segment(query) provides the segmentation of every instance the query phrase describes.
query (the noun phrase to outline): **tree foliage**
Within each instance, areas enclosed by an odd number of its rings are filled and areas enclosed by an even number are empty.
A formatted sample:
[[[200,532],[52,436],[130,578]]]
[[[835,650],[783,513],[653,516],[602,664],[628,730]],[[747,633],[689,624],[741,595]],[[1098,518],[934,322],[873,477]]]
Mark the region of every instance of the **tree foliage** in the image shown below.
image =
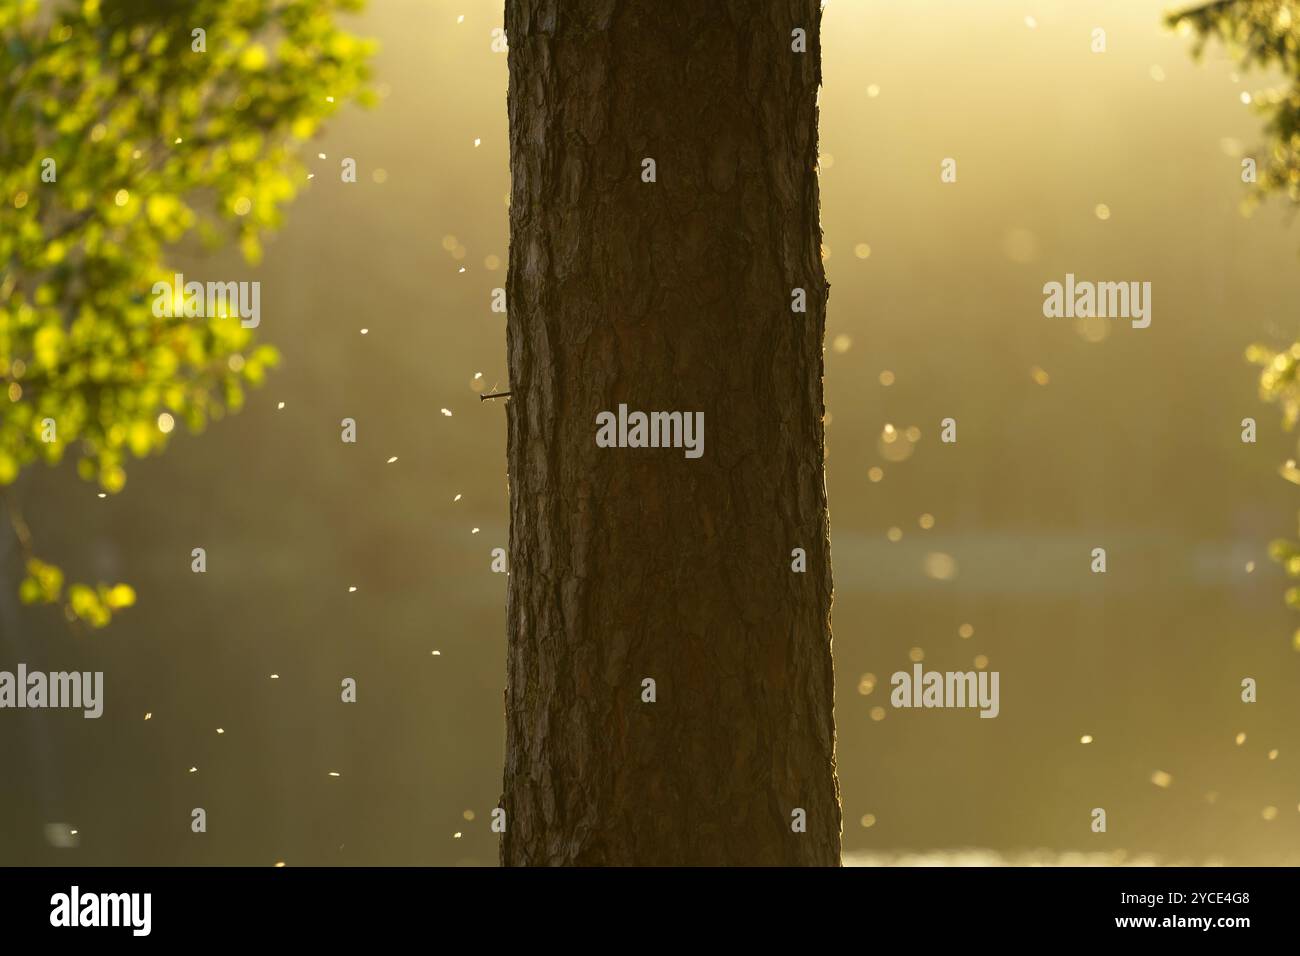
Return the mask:
[[[250,265],[261,256],[261,237],[280,225],[284,208],[308,181],[297,151],[343,103],[371,98],[366,85],[373,44],[340,29],[335,13],[359,9],[364,0],[94,0],[50,6],[31,0],[0,1],[0,417],[0,492],[28,466],[73,458],[79,474],[111,494],[124,488],[127,460],[163,450],[176,421],[197,432],[212,420],[242,407],[245,387],[258,385],[279,358],[236,318],[155,318],[151,288],[174,275],[168,259],[182,241],[210,247],[233,239]],[[98,627],[135,598],[128,587],[65,585],[61,570],[35,557],[22,518],[10,509],[28,572],[19,589],[24,602],[63,603],[70,616]]]
[[[1300,4],[1294,0],[1221,0],[1168,16],[1168,25],[1195,36],[1193,54],[1199,57],[1211,39],[1222,44],[1241,67],[1280,70],[1284,83],[1251,97],[1256,108],[1264,118],[1267,141],[1258,160],[1257,180],[1247,198],[1248,208],[1271,196],[1279,196],[1293,204],[1300,204]],[[1261,344],[1251,345],[1246,354],[1248,361],[1262,367],[1259,379],[1260,399],[1281,406],[1284,427],[1291,431],[1300,419],[1300,342],[1280,349]],[[1279,539],[1270,545],[1270,556],[1282,565],[1289,577],[1300,580],[1300,542]],[[1293,460],[1280,468],[1284,478],[1300,484],[1300,471]],[[1300,610],[1300,586],[1288,588],[1285,598],[1287,605]],[[1294,646],[1300,651],[1300,630],[1293,637]]]
[[[1268,141],[1258,160],[1258,179],[1246,201],[1253,205],[1269,195],[1280,194],[1294,203],[1300,203],[1300,5],[1294,0],[1222,0],[1168,16],[1168,23],[1180,32],[1193,34],[1193,55],[1199,59],[1211,40],[1219,42],[1243,69],[1280,69],[1286,82],[1252,96],[1254,107],[1264,118]]]

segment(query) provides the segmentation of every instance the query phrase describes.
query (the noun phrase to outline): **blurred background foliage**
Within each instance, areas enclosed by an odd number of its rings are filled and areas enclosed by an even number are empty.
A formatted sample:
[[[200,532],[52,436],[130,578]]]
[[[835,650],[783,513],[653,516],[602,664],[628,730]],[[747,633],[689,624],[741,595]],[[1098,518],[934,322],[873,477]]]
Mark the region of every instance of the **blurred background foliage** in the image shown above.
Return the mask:
[[[308,180],[297,152],[327,118],[348,101],[371,102],[367,83],[374,44],[340,29],[334,14],[360,9],[364,0],[92,0],[62,4],[20,0],[0,5],[0,390],[0,493],[28,466],[74,458],[78,473],[110,495],[124,488],[127,459],[161,451],[178,420],[197,433],[210,420],[242,408],[245,387],[258,385],[280,357],[234,317],[212,319],[155,318],[151,290],[156,281],[172,281],[168,251],[189,238],[209,248],[233,238],[249,265],[260,261],[262,235],[280,225],[284,208]],[[69,618],[100,627],[135,598],[129,585],[65,586],[63,571],[37,557],[29,530],[11,501],[3,502],[26,563],[19,596],[25,603],[62,603]]]
[[[1267,142],[1256,159],[1259,164],[1257,187],[1247,195],[1248,207],[1270,194],[1282,194],[1292,202],[1300,203],[1300,5],[1294,0],[1222,0],[1168,15],[1167,23],[1177,31],[1194,36],[1193,56],[1202,59],[1208,42],[1218,41],[1243,70],[1279,68],[1286,82],[1255,93],[1244,94],[1266,121]]]
[[[1201,58],[1209,41],[1218,41],[1243,70],[1252,69],[1280,71],[1284,81],[1260,92],[1243,94],[1243,102],[1251,102],[1265,120],[1266,141],[1257,152],[1257,181],[1249,187],[1244,207],[1248,212],[1269,196],[1279,196],[1293,204],[1300,204],[1300,5],[1293,0],[1222,0],[1169,15],[1167,24],[1194,37],[1194,56]],[[1281,406],[1284,428],[1292,431],[1300,417],[1300,341],[1281,348],[1257,342],[1246,351],[1248,361],[1262,367],[1259,379],[1260,399]],[[1300,580],[1300,541],[1278,539],[1270,545],[1270,557],[1283,565],[1288,577]],[[1300,485],[1300,471],[1292,458],[1279,469],[1284,478]],[[1288,587],[1284,598],[1289,607],[1300,610],[1300,587]],[[1294,647],[1300,651],[1300,628],[1292,637]]]

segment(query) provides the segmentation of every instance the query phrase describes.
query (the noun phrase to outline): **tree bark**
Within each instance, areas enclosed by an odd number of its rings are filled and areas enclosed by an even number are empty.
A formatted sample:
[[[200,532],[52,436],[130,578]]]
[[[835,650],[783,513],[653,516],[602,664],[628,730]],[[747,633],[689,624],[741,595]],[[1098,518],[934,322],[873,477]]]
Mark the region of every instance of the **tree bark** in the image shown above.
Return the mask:
[[[503,865],[839,865],[841,818],[835,769],[830,611],[832,592],[824,471],[823,340],[828,289],[821,260],[817,172],[817,90],[820,83],[819,0],[506,0],[512,188],[508,301],[510,540]],[[704,412],[704,454],[692,460],[679,448],[598,448],[596,416],[622,403],[631,411]],[[807,572],[792,571],[795,548],[806,550]],[[807,312],[793,311],[794,289],[806,290]],[[655,159],[656,182],[642,181],[645,158]],[[643,701],[645,678],[655,680],[655,702]],[[806,52],[794,51],[796,29],[805,31]]]

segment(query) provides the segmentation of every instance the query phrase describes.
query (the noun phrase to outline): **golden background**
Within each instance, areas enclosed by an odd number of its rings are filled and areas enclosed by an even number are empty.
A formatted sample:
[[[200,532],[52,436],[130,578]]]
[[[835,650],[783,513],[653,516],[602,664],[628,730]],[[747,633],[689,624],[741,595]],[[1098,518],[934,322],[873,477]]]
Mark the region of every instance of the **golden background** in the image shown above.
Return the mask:
[[[1271,78],[1238,74],[1218,46],[1197,66],[1189,42],[1162,26],[1163,2],[829,1],[823,18],[822,210],[830,294],[826,358],[839,767],[849,861],[897,860],[902,853],[985,848],[1008,859],[1275,863],[1300,859],[1300,703],[1284,577],[1265,554],[1269,539],[1294,533],[1295,491],[1276,471],[1296,450],[1242,355],[1249,343],[1290,344],[1300,284],[1300,237],[1279,201],[1244,219],[1239,160],[1263,141],[1260,119],[1240,98]],[[73,638],[50,613],[25,608],[3,643],[5,662],[106,671],[105,715],[8,713],[0,721],[0,753],[11,776],[0,792],[0,856],[6,863],[495,864],[497,837],[487,829],[502,783],[505,576],[490,573],[491,548],[506,546],[505,410],[476,392],[506,387],[504,317],[489,310],[491,290],[506,283],[508,162],[505,55],[490,49],[501,2],[374,0],[353,30],[379,39],[377,109],[345,111],[312,146],[316,176],[256,270],[229,253],[179,257],[186,276],[262,281],[262,334],[285,358],[243,413],[134,466],[125,492],[102,501],[67,468],[29,475],[24,505],[49,554],[71,569],[135,584],[140,602],[104,632]],[[1001,716],[981,721],[974,711],[896,711],[888,706],[889,674],[910,668],[917,648],[927,668],[969,670],[979,654],[1001,675]],[[1153,283],[1153,325],[1044,319],[1042,286],[1070,272],[1082,279]],[[51,820],[79,829],[77,850],[52,850],[40,831]],[[339,681],[350,675],[360,685],[357,705],[339,703]],[[940,445],[938,422],[957,418],[959,443]],[[1109,573],[1089,573],[1091,548],[1107,548]],[[343,156],[357,159],[359,183],[337,181]],[[190,573],[190,548],[207,548],[208,574]],[[341,418],[358,420],[358,445],[339,442]],[[208,834],[190,833],[190,808],[208,810]],[[1259,444],[1239,441],[1244,416],[1259,420]],[[1241,678],[1259,681],[1259,703],[1240,702]],[[1108,833],[1091,833],[1091,808],[1107,809]],[[944,157],[958,160],[958,182],[939,182]],[[1106,29],[1108,52],[1090,52],[1092,28]]]

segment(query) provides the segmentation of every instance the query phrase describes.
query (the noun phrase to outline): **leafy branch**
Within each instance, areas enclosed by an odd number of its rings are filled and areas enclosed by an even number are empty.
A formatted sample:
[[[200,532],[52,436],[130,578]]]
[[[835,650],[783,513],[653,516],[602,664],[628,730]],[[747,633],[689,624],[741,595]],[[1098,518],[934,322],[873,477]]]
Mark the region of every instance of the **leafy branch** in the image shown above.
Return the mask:
[[[1167,25],[1196,36],[1193,55],[1199,58],[1210,40],[1220,42],[1242,68],[1280,68],[1288,83],[1252,97],[1255,109],[1265,118],[1266,147],[1260,150],[1263,157],[1246,209],[1273,195],[1284,197],[1294,210],[1300,203],[1300,5],[1293,0],[1222,0],[1168,16]],[[1246,352],[1247,361],[1261,367],[1258,390],[1263,401],[1281,406],[1283,426],[1290,432],[1300,420],[1300,342],[1280,349],[1254,343]],[[1269,554],[1292,580],[1300,580],[1300,542],[1280,539],[1270,543]],[[1300,470],[1292,460],[1279,469],[1283,477],[1300,485]],[[1300,586],[1292,586],[1284,593],[1287,606],[1300,611]],[[1300,629],[1293,636],[1294,647],[1300,651]]]
[[[210,420],[241,409],[245,388],[259,385],[280,357],[234,317],[177,321],[152,315],[153,283],[173,277],[170,251],[191,235],[209,247],[234,239],[249,265],[259,262],[262,237],[282,223],[283,210],[308,183],[300,149],[344,103],[372,101],[367,85],[374,45],[340,29],[335,14],[360,9],[363,0],[197,0],[183,4],[70,0],[57,4],[12,0],[0,4],[0,361],[0,490],[30,466],[75,457],[78,474],[113,495],[126,483],[126,460],[164,451],[176,421],[199,433]],[[5,511],[25,562],[19,594],[26,603],[63,604],[71,617],[98,628],[135,599],[128,585],[65,585],[61,569],[37,558],[22,515],[6,500]]]

